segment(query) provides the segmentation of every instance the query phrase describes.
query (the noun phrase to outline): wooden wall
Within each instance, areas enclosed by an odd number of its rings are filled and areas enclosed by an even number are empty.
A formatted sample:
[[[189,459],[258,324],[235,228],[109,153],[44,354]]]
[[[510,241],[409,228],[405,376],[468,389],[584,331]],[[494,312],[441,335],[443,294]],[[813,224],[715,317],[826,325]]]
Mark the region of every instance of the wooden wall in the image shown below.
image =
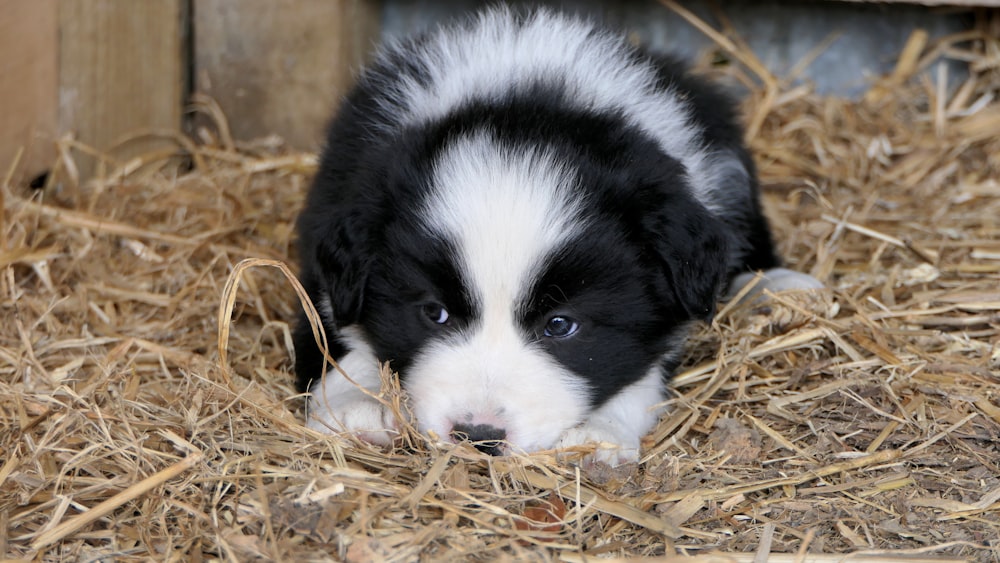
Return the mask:
[[[52,142],[57,128],[57,114],[58,54],[56,49],[58,32],[57,0],[0,0],[0,182],[7,175],[18,152],[23,150],[19,175],[36,174],[49,165],[54,157]]]
[[[337,101],[351,83],[352,75],[373,45],[378,33],[377,11],[373,2],[359,0],[194,0],[195,87],[214,98],[227,114],[232,135],[239,140],[277,133],[294,146],[308,148],[318,147],[324,127]]]
[[[183,130],[188,114],[185,109],[192,91],[204,92],[218,102],[236,139],[247,139],[274,133],[287,140],[292,146],[309,150],[318,148],[323,128],[336,103],[351,82],[352,75],[377,41],[381,16],[379,0],[0,0],[0,181],[6,175],[16,154],[23,153],[14,179],[21,182],[48,169],[55,160],[54,140],[68,133],[99,152],[108,153],[119,163],[164,141],[147,138],[120,146],[121,140],[146,132]],[[466,0],[422,4],[409,0],[386,0],[386,6],[449,16],[458,6],[479,7],[480,1]],[[908,0],[916,3],[1000,5],[1000,0]],[[83,176],[99,170],[93,158],[81,156],[78,160]],[[585,5],[612,7],[611,1],[586,0]],[[636,1],[636,14],[648,9]],[[409,20],[402,31],[413,28]]]
[[[378,1],[355,0],[0,0],[0,180],[9,171],[16,153],[24,151],[15,175],[16,182],[31,178],[49,168],[55,160],[54,140],[70,132],[82,143],[109,154],[119,164],[133,155],[171,144],[142,134],[182,130],[192,86],[215,98],[230,121],[235,138],[244,139],[275,133],[302,149],[317,149],[323,125],[351,80],[352,72],[375,43],[378,30]],[[77,161],[84,177],[101,170],[92,157],[80,156]]]
[[[146,136],[131,140],[118,147],[127,137],[158,130],[176,131],[180,126],[186,88],[184,81],[186,64],[183,37],[186,15],[183,0],[60,0],[59,5],[59,132],[72,131],[80,141],[103,151],[112,150],[112,155],[120,161],[157,148],[171,146],[171,142]],[[87,175],[97,168],[93,159],[83,158],[78,160],[83,176]]]

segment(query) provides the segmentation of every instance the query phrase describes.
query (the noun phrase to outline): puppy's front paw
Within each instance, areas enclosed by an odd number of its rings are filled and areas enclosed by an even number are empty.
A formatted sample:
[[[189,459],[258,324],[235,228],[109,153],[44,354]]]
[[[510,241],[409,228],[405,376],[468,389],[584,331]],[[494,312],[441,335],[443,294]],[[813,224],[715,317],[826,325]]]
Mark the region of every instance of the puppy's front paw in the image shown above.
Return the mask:
[[[806,290],[821,289],[824,287],[822,283],[812,276],[804,273],[794,271],[784,268],[775,268],[764,272],[763,288],[771,291],[775,293],[783,291],[798,290]]]
[[[314,430],[327,433],[349,433],[364,441],[376,445],[389,446],[399,434],[399,424],[390,410],[376,400],[365,397],[341,403],[326,402],[320,398],[314,397],[309,400],[309,416],[307,426]]]
[[[731,281],[727,299],[733,299],[749,283],[753,282],[759,274],[761,278],[742,299],[742,302],[758,299],[765,289],[774,293],[793,290],[816,290],[824,287],[820,281],[810,275],[783,268],[773,268],[760,274],[752,272],[743,273],[737,276]]]
[[[583,459],[583,465],[601,462],[614,467],[628,463],[637,461],[639,457],[640,441],[640,436],[629,435],[613,425],[605,424],[592,420],[588,420],[564,432],[557,443],[557,449],[567,449],[585,446],[595,448],[593,453],[587,453]]]

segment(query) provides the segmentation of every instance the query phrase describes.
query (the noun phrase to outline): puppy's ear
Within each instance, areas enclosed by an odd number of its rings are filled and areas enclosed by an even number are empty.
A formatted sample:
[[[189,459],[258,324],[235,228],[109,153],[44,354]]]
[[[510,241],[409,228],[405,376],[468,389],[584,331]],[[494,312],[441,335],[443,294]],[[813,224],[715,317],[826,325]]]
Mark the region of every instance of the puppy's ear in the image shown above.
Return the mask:
[[[320,285],[332,308],[334,325],[339,328],[357,322],[360,315],[364,297],[364,291],[372,261],[371,239],[369,229],[370,222],[366,221],[361,210],[352,208],[339,210],[322,218],[323,224],[314,230],[316,238],[314,245],[315,272],[320,278]]]
[[[675,298],[678,305],[692,318],[708,321],[714,314],[716,302],[724,288],[728,267],[728,239],[720,221],[698,202],[684,202],[674,208],[650,215],[647,221],[647,232],[651,237],[653,250],[664,266],[666,289]]]

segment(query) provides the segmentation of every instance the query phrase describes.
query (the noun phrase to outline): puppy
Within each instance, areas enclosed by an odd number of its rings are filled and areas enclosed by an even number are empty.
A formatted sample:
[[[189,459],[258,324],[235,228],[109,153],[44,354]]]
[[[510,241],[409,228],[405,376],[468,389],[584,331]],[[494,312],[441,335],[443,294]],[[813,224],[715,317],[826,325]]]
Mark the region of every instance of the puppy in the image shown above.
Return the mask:
[[[712,317],[716,301],[735,276],[763,269],[775,287],[816,286],[814,279],[780,268],[760,205],[754,166],[742,138],[733,103],[714,87],[687,73],[679,62],[640,51],[622,37],[589,22],[545,10],[520,13],[496,7],[462,23],[383,48],[344,101],[331,126],[319,168],[298,223],[302,281],[322,318],[334,359],[357,384],[375,394],[380,390],[380,362],[389,362],[408,394],[417,427],[447,440],[470,440],[493,455],[597,443],[595,458],[615,464],[637,459],[641,437],[656,423],[667,382],[680,361],[688,325]],[[324,363],[309,325],[303,316],[294,335],[299,388],[310,393],[307,424],[318,430],[352,432],[373,443],[389,444],[398,425],[382,405]]]

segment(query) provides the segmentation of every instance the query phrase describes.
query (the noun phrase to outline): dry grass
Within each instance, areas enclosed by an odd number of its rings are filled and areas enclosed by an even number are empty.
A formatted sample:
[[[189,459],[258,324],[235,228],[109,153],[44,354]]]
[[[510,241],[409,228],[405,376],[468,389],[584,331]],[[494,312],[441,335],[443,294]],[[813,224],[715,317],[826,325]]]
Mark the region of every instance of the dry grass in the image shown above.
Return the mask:
[[[492,459],[464,446],[440,448],[410,434],[408,447],[388,453],[312,432],[300,425],[304,400],[293,393],[288,322],[299,305],[291,285],[279,269],[252,267],[233,280],[232,315],[222,314],[229,356],[220,363],[217,320],[227,280],[242,258],[288,260],[294,216],[315,161],[311,155],[292,154],[273,141],[247,145],[232,142],[208,100],[197,102],[220,125],[194,142],[170,134],[178,149],[120,164],[108,157],[106,180],[77,185],[72,159],[91,157],[68,138],[61,143],[63,158],[43,191],[4,182],[0,208],[0,556],[26,560],[387,560],[522,559],[575,561],[698,554],[712,561],[834,561],[851,552],[854,560],[1000,560],[1000,103],[1000,21],[994,16],[971,33],[932,44],[916,33],[896,69],[859,102],[819,97],[775,77],[750,75],[757,62],[735,40],[723,44],[746,64],[727,71],[757,85],[747,105],[751,132],[778,238],[791,265],[823,279],[832,289],[823,295],[778,295],[766,306],[724,308],[716,322],[697,331],[664,420],[647,441],[640,465],[582,470],[546,455]],[[968,61],[972,74],[955,92],[943,89],[944,77],[914,78],[934,56]]]

